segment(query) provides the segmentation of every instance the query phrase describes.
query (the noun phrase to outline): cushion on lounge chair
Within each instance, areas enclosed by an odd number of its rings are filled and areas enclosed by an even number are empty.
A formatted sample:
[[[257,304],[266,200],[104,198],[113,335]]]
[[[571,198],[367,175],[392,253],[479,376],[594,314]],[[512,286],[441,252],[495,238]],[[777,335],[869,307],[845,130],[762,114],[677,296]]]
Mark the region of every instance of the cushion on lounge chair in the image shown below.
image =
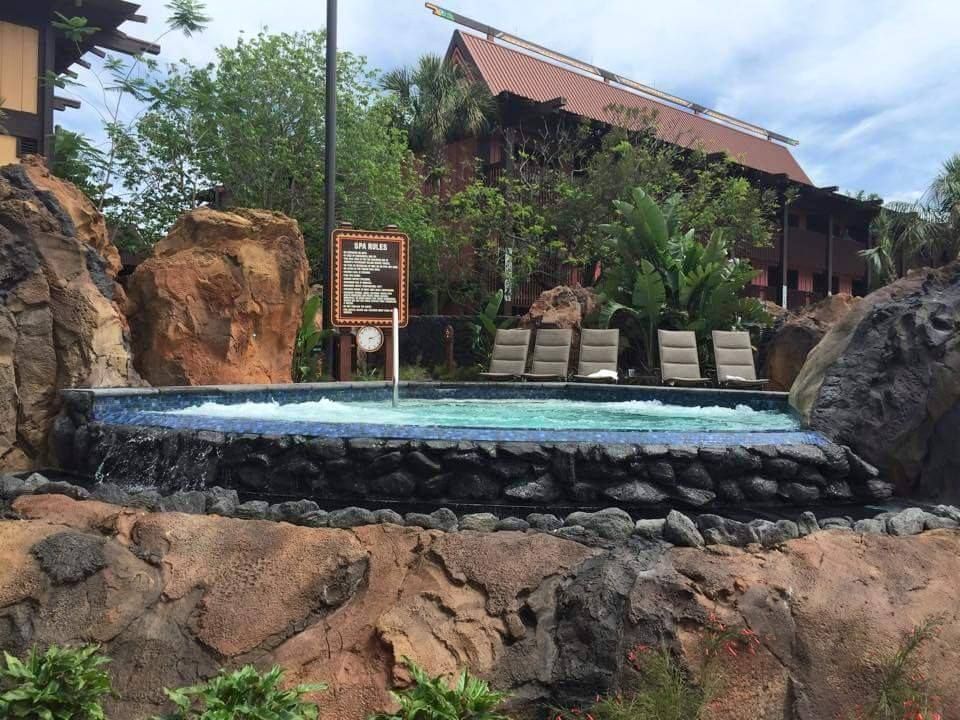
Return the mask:
[[[619,329],[582,329],[581,334],[580,352],[576,379],[592,379],[588,377],[600,370],[612,372],[616,377],[619,348]]]
[[[675,331],[659,329],[658,336],[662,380],[666,384],[698,384],[709,383],[708,379],[701,376],[698,353],[695,334],[691,331]]]
[[[545,378],[565,378],[568,373],[572,330],[568,329],[542,329],[537,332],[532,363],[530,372],[524,375],[529,379]]]
[[[712,336],[718,381],[722,384],[730,380],[736,382],[753,382],[757,381],[752,348],[749,333],[742,331],[721,331],[713,330]]]
[[[495,336],[489,371],[480,376],[492,379],[497,376],[506,375],[518,377],[525,372],[531,331],[527,329],[498,329]]]

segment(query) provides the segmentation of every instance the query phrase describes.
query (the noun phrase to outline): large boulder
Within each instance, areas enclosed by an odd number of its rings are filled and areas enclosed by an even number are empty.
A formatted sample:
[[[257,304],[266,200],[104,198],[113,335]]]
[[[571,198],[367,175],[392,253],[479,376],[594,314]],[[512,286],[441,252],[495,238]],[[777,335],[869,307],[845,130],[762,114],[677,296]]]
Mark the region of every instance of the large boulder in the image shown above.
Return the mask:
[[[126,323],[117,303],[123,298],[115,279],[115,271],[100,250],[112,256],[117,252],[108,241],[103,220],[91,203],[73,186],[48,174],[43,167],[35,163],[0,167],[0,469],[24,469],[45,459],[47,434],[59,410],[58,391],[63,388],[82,386],[122,386],[141,383],[132,365]]]
[[[850,445],[858,454],[877,467],[903,491],[954,500],[960,498],[960,358],[960,260],[944,268],[919,270],[873,293],[836,324],[811,353],[790,394],[791,403],[811,425],[840,443]]]
[[[225,212],[202,208],[186,213],[154,248],[152,256],[139,266],[130,280],[128,312],[137,369],[154,385],[191,385],[233,383],[290,383],[293,345],[308,287],[308,266],[303,237],[295,220],[275,212],[241,209]]]
[[[544,292],[536,299],[527,312],[519,321],[519,327],[537,330],[543,328],[572,329],[572,347],[570,357],[570,371],[576,370],[580,343],[580,331],[586,319],[597,311],[601,305],[595,290],[578,286],[558,286]]]
[[[764,345],[764,376],[770,380],[769,390],[789,391],[810,352],[819,342],[832,326],[858,305],[861,299],[845,294],[837,294],[810,305],[795,313],[787,313],[777,318],[770,338]]]

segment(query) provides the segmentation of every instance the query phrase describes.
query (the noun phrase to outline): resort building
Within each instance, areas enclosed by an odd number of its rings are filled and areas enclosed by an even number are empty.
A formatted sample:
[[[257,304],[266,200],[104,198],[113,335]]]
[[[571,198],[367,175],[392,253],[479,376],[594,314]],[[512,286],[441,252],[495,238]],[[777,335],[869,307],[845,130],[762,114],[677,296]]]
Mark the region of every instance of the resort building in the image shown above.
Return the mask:
[[[867,265],[858,252],[870,246],[869,225],[879,210],[879,201],[862,201],[836,192],[836,187],[816,187],[791,152],[789,138],[655,90],[644,94],[629,87],[643,85],[515,38],[514,42],[534,49],[537,54],[508,46],[502,39],[508,35],[458,16],[457,21],[485,32],[485,36],[455,30],[447,52],[447,59],[462,66],[473,80],[484,83],[496,100],[500,117],[496,128],[484,137],[467,138],[448,147],[448,160],[453,167],[476,156],[491,179],[508,168],[514,157],[517,132],[523,124],[549,114],[603,124],[629,126],[631,116],[621,109],[633,109],[633,116],[654,117],[658,138],[684,148],[704,150],[708,155],[725,154],[741,167],[743,175],[760,187],[774,189],[781,201],[776,236],[772,247],[747,250],[746,255],[760,272],[749,292],[754,295],[795,309],[834,292],[865,295],[869,284]],[[533,285],[517,288],[513,304],[515,311],[529,304],[541,289]]]
[[[24,155],[37,153],[51,158],[53,151],[54,111],[80,107],[78,101],[57,96],[54,77],[62,75],[75,77],[72,65],[91,67],[83,58],[88,52],[104,58],[108,50],[132,55],[144,53],[158,54],[159,46],[128,36],[117,28],[124,22],[145,22],[146,18],[138,14],[139,6],[122,0],[4,0],[0,7],[0,165],[17,162]],[[74,36],[55,26],[65,19],[83,18],[85,27]]]

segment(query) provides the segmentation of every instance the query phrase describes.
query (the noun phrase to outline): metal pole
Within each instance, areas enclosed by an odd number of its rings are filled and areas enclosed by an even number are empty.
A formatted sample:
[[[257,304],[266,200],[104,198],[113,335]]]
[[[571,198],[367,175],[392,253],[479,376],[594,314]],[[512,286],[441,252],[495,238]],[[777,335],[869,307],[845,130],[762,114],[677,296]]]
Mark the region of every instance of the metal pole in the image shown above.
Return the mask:
[[[788,306],[788,253],[789,231],[789,207],[786,197],[784,200],[782,226],[781,253],[781,305],[785,310]]]
[[[391,358],[393,373],[393,396],[392,401],[393,407],[397,407],[399,399],[399,315],[397,307],[392,309],[392,325],[391,329],[392,335],[392,358]]]
[[[834,229],[833,216],[832,212],[828,216],[828,229],[827,252],[827,297],[832,296],[833,256],[833,239]]]
[[[333,301],[331,273],[331,238],[336,225],[336,133],[337,41],[337,0],[327,0],[325,89],[326,97],[325,136],[325,221],[322,258],[322,268],[324,327],[332,327],[332,311]],[[332,375],[334,352],[334,336],[332,332],[327,343],[327,356]]]

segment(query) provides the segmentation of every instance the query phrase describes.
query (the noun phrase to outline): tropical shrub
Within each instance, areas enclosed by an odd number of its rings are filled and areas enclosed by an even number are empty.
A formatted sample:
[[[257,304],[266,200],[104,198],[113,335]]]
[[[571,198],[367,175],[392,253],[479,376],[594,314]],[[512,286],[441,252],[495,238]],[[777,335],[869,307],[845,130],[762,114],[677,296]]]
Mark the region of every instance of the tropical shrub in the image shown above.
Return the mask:
[[[487,365],[493,350],[493,345],[497,329],[509,327],[513,323],[513,319],[498,320],[504,297],[504,290],[499,290],[492,294],[476,316],[476,322],[470,324],[471,341],[474,352],[480,360],[480,365]]]
[[[289,689],[282,689],[282,670],[277,666],[265,673],[261,673],[251,666],[247,666],[230,672],[224,670],[208,682],[194,686],[165,691],[177,710],[154,720],[315,720],[319,713],[316,705],[303,700],[304,695],[325,690],[325,685],[299,685]]]
[[[414,681],[414,687],[390,694],[400,706],[400,712],[393,714],[377,714],[369,720],[509,720],[506,716],[499,713],[497,709],[505,699],[507,695],[492,690],[486,682],[472,676],[465,668],[451,688],[442,677],[431,677],[411,659],[405,657],[404,662]]]
[[[101,655],[98,646],[90,645],[76,648],[52,646],[42,653],[36,648],[32,649],[24,662],[4,652],[4,667],[0,667],[0,718],[36,718],[40,720],[105,720],[101,702],[111,691],[111,679],[103,667],[110,661]]]
[[[588,708],[558,709],[551,714],[554,720],[697,720],[702,717],[709,703],[717,698],[722,691],[728,662],[743,654],[754,655],[760,644],[759,637],[749,629],[728,627],[712,614],[703,627],[701,635],[703,656],[695,673],[690,672],[666,646],[653,647],[640,644],[628,651],[626,659],[633,676],[624,692],[599,698]]]
[[[317,316],[321,307],[322,297],[318,295],[313,295],[305,302],[302,312],[301,320],[295,338],[292,366],[292,377],[295,382],[308,382],[315,381],[318,377],[316,361],[312,353],[322,340],[329,336],[329,330],[322,330],[317,328]]]
[[[637,321],[645,358],[649,366],[653,365],[656,329],[662,327],[693,330],[704,340],[712,329],[728,329],[767,323],[768,317],[758,299],[741,297],[741,292],[756,274],[748,261],[732,257],[725,232],[718,227],[704,243],[697,236],[693,228],[680,232],[677,210],[683,203],[681,196],[674,195],[661,208],[641,187],[632,189],[630,200],[614,200],[618,221],[602,226],[609,238],[610,254],[614,258],[603,271],[599,285],[603,302],[599,320],[601,326],[609,326],[619,313],[625,313]]]

